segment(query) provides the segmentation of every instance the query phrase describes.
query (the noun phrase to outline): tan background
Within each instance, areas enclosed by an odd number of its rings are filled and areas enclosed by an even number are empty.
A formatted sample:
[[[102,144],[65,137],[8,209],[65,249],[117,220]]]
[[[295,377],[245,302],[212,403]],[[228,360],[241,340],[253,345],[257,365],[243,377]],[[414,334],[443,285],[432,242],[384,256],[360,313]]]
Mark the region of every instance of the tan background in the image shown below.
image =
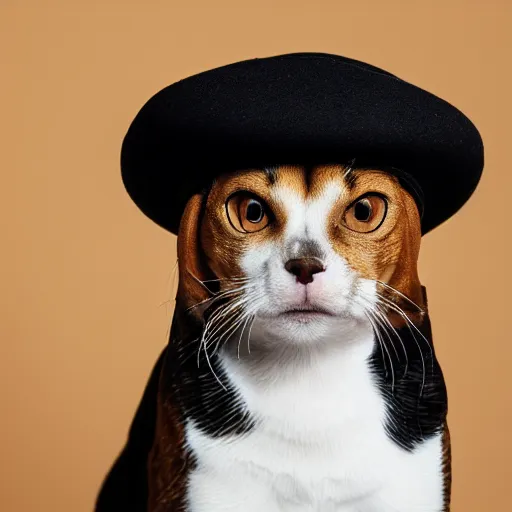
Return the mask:
[[[118,164],[121,139],[137,110],[155,91],[178,79],[212,67],[247,58],[296,51],[324,51],[342,54],[381,66],[451,101],[468,114],[480,129],[486,145],[486,170],[478,191],[460,214],[423,239],[420,274],[428,289],[437,350],[449,385],[450,417],[454,449],[454,512],[510,511],[512,405],[510,398],[511,341],[510,332],[510,189],[512,185],[511,132],[511,3],[503,0],[417,2],[413,1],[222,2],[124,1],[69,0],[60,2],[1,0],[0,5],[0,204],[2,221],[0,339],[0,511],[91,512],[99,484],[121,446],[151,368],[166,340],[172,309],[175,238],[147,220],[130,201],[122,186]]]

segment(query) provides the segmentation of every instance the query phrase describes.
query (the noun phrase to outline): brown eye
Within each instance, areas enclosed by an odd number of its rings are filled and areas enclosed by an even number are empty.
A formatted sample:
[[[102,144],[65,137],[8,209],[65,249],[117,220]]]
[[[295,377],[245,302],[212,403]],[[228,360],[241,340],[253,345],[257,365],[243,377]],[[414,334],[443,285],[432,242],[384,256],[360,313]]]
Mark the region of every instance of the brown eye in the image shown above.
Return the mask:
[[[227,211],[229,219],[234,228],[241,232],[248,233],[256,232],[261,230],[267,226],[269,222],[269,217],[267,212],[267,208],[264,202],[255,196],[244,193],[233,195],[227,202]]]
[[[382,223],[386,215],[387,209],[387,203],[385,199],[379,195],[374,194],[370,194],[356,200],[346,211],[344,217],[344,224],[351,230],[363,233],[367,233],[376,230]]]

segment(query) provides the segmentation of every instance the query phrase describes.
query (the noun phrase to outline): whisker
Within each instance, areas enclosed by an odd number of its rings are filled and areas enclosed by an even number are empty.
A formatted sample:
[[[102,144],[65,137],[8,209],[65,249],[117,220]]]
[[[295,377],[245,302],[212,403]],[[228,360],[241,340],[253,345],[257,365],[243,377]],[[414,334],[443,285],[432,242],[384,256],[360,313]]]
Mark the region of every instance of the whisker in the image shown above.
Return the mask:
[[[227,335],[235,332],[240,327],[247,317],[253,314],[252,310],[256,311],[258,308],[258,304],[253,304],[252,307],[247,308],[239,318],[235,320],[233,325],[230,328],[229,325],[227,329],[218,339],[216,345],[215,352],[217,351],[221,343],[226,337]],[[247,303],[258,301],[263,297],[263,294],[260,294],[255,297],[247,296]],[[224,325],[232,320],[232,315],[222,324]],[[240,304],[240,309],[243,308],[244,304]],[[211,337],[213,342],[213,334]]]
[[[172,276],[171,292],[174,296],[176,292],[175,286],[177,277],[178,277],[178,271],[179,267],[178,263],[179,263],[177,258],[172,272],[173,278]]]
[[[389,329],[391,329],[400,342],[404,353],[405,359],[405,365],[403,377],[404,379],[407,374],[409,362],[407,351],[404,343],[401,337],[383,311],[379,310],[379,305],[381,304],[377,304],[376,307],[375,314],[378,315],[383,323],[383,327],[386,331],[388,333],[388,337],[393,345],[394,347],[394,343],[391,339],[389,332]],[[397,356],[398,359],[398,353]]]
[[[222,305],[217,312],[215,312],[211,319],[209,319],[207,323],[203,332],[203,337],[209,339],[215,335],[224,325],[232,319],[229,315],[234,311],[241,308],[248,299],[246,296],[242,296],[235,299],[232,303],[228,303],[223,309]],[[215,327],[215,323],[216,323],[219,318],[220,325]]]
[[[355,300],[363,310],[365,316],[370,323],[373,332],[376,337],[380,347],[382,355],[386,378],[388,374],[387,366],[385,360],[385,356],[383,347],[383,343],[379,333],[374,324],[371,317],[373,307],[369,300],[362,296],[359,297],[355,296],[354,298]],[[359,304],[359,298],[363,302]]]
[[[226,392],[227,392],[227,389],[218,377],[213,369],[212,365],[211,364],[210,359],[206,350],[205,348],[205,354],[208,366],[209,366],[211,372],[217,381]]]
[[[209,318],[204,327],[198,352],[197,357],[197,361],[198,367],[200,364],[200,353],[201,347],[203,347],[206,355],[208,356],[207,351],[207,342],[212,333],[207,333],[214,323],[216,319],[227,313],[228,306],[234,307],[229,301],[226,305],[221,305],[215,313]],[[235,295],[235,302],[237,299],[238,295]]]
[[[221,322],[232,310],[237,308],[244,300],[244,295],[238,293],[230,297],[228,301],[220,304],[216,308],[210,315],[206,321],[205,327],[203,333],[205,336],[209,335],[208,333],[212,332],[219,321]]]
[[[387,328],[380,315],[382,313],[376,309],[374,310],[373,311],[374,319],[381,328],[386,335],[392,347],[398,361],[400,361],[400,357],[397,350],[392,337],[391,337]]]
[[[216,328],[215,333],[209,336],[207,340],[207,348],[211,347],[215,343],[216,347],[214,353],[217,351],[221,343],[226,337],[234,332],[241,324],[245,319],[246,313],[243,313],[243,305],[241,305],[234,310],[233,315],[225,319],[220,326]],[[223,327],[227,327],[216,339],[214,336],[217,332],[221,331]],[[233,318],[241,309],[243,314],[235,318]]]
[[[210,359],[205,346],[204,349],[205,357],[210,370],[212,374],[217,381],[223,389],[227,392],[227,389],[221,381],[215,372],[211,364]],[[197,354],[197,366],[199,369],[200,365],[200,357],[201,349],[204,345],[203,338],[202,336],[200,339],[198,337],[199,344]]]
[[[251,291],[255,286],[248,284],[246,279],[245,284],[235,289],[226,290],[222,297],[218,296],[215,299],[226,298],[229,300],[224,304],[219,305],[207,321],[204,327],[198,349],[198,364],[200,364],[200,352],[203,351],[210,370],[223,389],[227,389],[216,374],[211,363],[211,356],[216,355],[222,342],[227,339],[243,325],[240,340],[249,321],[251,321],[251,327],[254,319],[254,315],[252,310],[258,307],[258,302],[263,294],[254,295]],[[252,302],[252,306],[244,311],[245,307]],[[210,350],[214,342],[216,342],[213,352]],[[243,314],[238,314],[243,310]]]
[[[212,300],[212,305],[215,300],[219,300],[224,297],[229,296],[236,295],[237,293],[241,295],[244,292],[251,291],[252,288],[254,288],[254,284],[244,284],[242,285],[237,287],[231,288],[229,288],[221,292],[211,299],[206,299],[208,300]],[[234,299],[229,299],[232,300]]]
[[[424,340],[429,348],[432,356],[433,356],[432,346],[430,342],[412,321],[408,316],[398,305],[391,301],[387,298],[383,296],[379,296],[380,299],[384,300],[386,304],[397,312],[399,312],[402,316],[417,332]]]
[[[389,284],[379,280],[376,280],[376,282],[395,293],[406,300],[411,304],[417,308],[420,313],[425,313],[425,311],[418,305],[407,296]]]
[[[250,319],[254,318],[254,315],[247,315],[247,317],[246,319],[239,338],[237,346],[237,357],[239,361],[240,359],[240,351],[241,343],[243,336],[245,330]]]
[[[212,291],[198,278],[187,268],[186,269],[187,273],[199,284],[210,294],[212,294]]]
[[[170,282],[171,280],[171,284],[170,291],[171,295],[175,295],[175,290],[174,293],[175,287],[176,278],[178,274],[177,269],[178,271],[178,261],[177,259],[169,277]],[[164,301],[159,304],[159,307],[162,307],[164,305],[170,304],[172,300],[173,301],[172,296],[169,299]]]
[[[227,296],[238,293],[244,290],[248,286],[246,285],[240,287],[234,288],[230,288],[216,294],[214,294],[214,297],[210,297],[191,306],[186,310],[189,311],[204,304],[208,302],[212,302],[217,301]]]
[[[251,279],[243,276],[241,277],[221,278],[210,279],[201,281],[202,283],[215,282],[247,282]]]
[[[391,387],[392,393],[394,393],[395,379],[393,364],[389,351],[386,345],[383,340],[379,331],[375,325],[373,315],[371,309],[365,309],[365,314],[369,321],[372,326],[374,333],[380,345],[383,356],[383,362],[385,366],[386,377],[388,374],[387,367],[386,367],[383,348],[384,349],[388,357],[390,364],[390,369],[391,373],[392,383]]]
[[[415,335],[411,328],[412,327],[418,332],[425,341],[430,350],[430,354],[432,363],[432,375],[433,373],[433,352],[431,344],[423,334],[411,320],[403,310],[393,302],[382,296],[378,296],[387,305],[405,319],[414,340],[418,348],[421,357],[422,367],[422,383],[420,392],[420,396],[422,396],[426,380],[426,367],[424,355],[420,345]]]
[[[202,336],[200,345],[198,353],[198,361],[201,347],[201,345],[203,346],[204,350],[205,357],[210,370],[214,377],[224,390],[227,392],[227,389],[216,374],[211,364],[211,363],[207,348],[207,343],[204,334],[204,330],[203,332],[203,336]]]
[[[381,337],[373,322],[371,317],[374,305],[364,296],[358,296],[360,297],[355,296],[354,298],[355,300],[363,310],[364,313],[371,325],[373,331],[376,336],[380,346],[384,364],[386,376],[387,378],[388,372],[385,361],[383,346],[383,342]],[[359,303],[359,298],[363,302]]]
[[[248,333],[247,344],[248,352],[249,356],[251,354],[250,349],[250,340],[252,329],[254,322],[255,318],[256,318],[254,314],[252,318]]]

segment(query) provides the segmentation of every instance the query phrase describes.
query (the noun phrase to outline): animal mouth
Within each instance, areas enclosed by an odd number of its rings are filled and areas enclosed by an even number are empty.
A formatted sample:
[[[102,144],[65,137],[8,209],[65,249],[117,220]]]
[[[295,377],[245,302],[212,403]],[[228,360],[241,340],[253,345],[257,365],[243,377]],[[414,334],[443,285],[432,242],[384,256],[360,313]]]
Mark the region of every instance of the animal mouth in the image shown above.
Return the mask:
[[[311,318],[325,316],[335,316],[331,312],[324,309],[315,307],[315,308],[308,307],[300,308],[291,308],[284,311],[280,314],[283,316],[294,318],[294,317]]]

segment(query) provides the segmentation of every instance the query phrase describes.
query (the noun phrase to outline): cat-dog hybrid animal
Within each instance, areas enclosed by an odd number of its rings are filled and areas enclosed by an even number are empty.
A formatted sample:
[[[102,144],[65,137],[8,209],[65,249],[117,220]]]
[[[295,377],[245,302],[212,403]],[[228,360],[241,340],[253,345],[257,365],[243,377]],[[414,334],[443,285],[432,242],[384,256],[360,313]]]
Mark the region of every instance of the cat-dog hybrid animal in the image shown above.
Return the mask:
[[[178,235],[179,289],[170,343],[161,365],[155,437],[149,456],[149,510],[199,512],[307,512],[437,512],[449,510],[450,484],[450,441],[446,422],[447,402],[444,380],[433,350],[425,293],[418,278],[417,261],[421,237],[419,210],[413,198],[394,175],[377,169],[359,169],[351,165],[325,165],[308,167],[284,166],[226,174],[216,179],[208,190],[189,199]]]
[[[456,213],[474,192],[483,170],[483,144],[477,129],[465,115],[445,101],[377,67],[333,54],[299,53],[242,61],[194,75],[162,89],[141,108],[124,138],[121,156],[122,179],[131,198],[150,219],[178,236],[179,284],[169,343],[156,364],[135,417],[126,446],[105,481],[97,503],[97,512],[447,512],[450,505],[451,472],[446,389],[432,342],[426,295],[418,276],[417,261],[421,237]]]

